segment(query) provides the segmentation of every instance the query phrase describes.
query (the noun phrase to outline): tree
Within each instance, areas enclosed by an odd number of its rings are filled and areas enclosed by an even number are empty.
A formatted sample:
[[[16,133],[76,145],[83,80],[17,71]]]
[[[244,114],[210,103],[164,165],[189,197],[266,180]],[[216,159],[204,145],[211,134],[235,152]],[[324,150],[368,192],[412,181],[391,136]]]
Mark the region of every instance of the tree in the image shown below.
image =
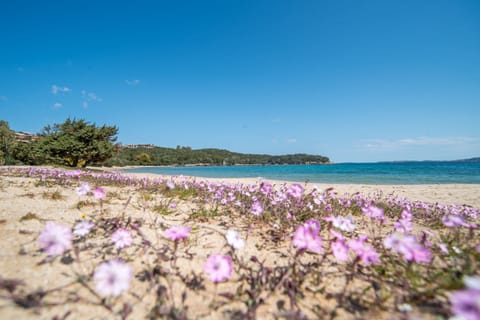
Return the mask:
[[[151,165],[152,163],[152,161],[150,155],[146,153],[140,153],[135,156],[136,163],[138,163],[141,165]]]
[[[46,156],[41,141],[32,141],[30,142],[18,142],[15,147],[13,152],[15,160],[19,163],[27,165],[40,165],[46,163]]]
[[[41,149],[45,151],[47,159],[55,163],[75,167],[85,167],[93,163],[100,163],[112,157],[114,153],[115,149],[114,143],[118,132],[118,128],[114,126],[106,126],[98,127],[94,124],[89,123],[83,120],[78,120],[69,118],[63,123],[45,127],[41,135],[40,141]]]
[[[0,164],[11,164],[13,160],[13,150],[16,144],[15,133],[14,131],[10,130],[8,122],[4,121],[5,120],[0,120]]]

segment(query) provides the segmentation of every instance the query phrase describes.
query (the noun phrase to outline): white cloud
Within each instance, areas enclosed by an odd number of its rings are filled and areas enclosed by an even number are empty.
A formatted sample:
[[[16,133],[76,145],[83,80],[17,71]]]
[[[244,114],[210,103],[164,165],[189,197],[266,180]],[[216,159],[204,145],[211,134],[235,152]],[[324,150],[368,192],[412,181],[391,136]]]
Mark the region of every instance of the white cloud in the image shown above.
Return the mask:
[[[67,93],[73,91],[70,88],[66,87],[61,87],[56,85],[52,85],[51,90],[51,92],[55,95],[60,92],[61,93]]]
[[[88,102],[84,101],[83,100],[82,107],[86,109],[86,107],[87,109],[89,105]]]
[[[133,79],[135,80],[125,80],[126,84],[130,85],[131,86],[135,86],[139,85],[141,81],[137,79]]]
[[[87,92],[86,90],[82,90],[81,93],[84,100],[89,101],[96,101],[100,102],[104,100],[95,94],[96,93],[91,92]]]
[[[58,109],[62,107],[62,104],[58,102],[57,102],[53,104],[53,108],[56,109]]]
[[[419,146],[449,146],[472,145],[480,144],[480,138],[476,137],[418,137],[414,138],[404,138],[395,140],[379,139],[373,139],[365,140],[364,146],[369,149],[374,150],[390,150],[402,148],[406,147]]]
[[[290,138],[286,140],[286,142],[291,144],[292,143],[296,143],[297,141],[297,139],[295,138]]]

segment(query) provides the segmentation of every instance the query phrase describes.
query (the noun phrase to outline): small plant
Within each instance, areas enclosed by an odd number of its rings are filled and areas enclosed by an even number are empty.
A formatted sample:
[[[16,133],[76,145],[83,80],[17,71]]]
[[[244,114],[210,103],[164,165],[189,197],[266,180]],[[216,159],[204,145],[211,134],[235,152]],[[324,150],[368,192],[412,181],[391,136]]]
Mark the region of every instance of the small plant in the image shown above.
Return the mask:
[[[62,200],[64,197],[58,189],[57,190],[51,191],[45,191],[42,193],[42,197],[45,199],[54,200]]]
[[[30,212],[29,211],[26,215],[22,216],[19,220],[19,222],[29,221],[30,220],[35,220],[42,221],[45,219],[41,219],[37,214]]]

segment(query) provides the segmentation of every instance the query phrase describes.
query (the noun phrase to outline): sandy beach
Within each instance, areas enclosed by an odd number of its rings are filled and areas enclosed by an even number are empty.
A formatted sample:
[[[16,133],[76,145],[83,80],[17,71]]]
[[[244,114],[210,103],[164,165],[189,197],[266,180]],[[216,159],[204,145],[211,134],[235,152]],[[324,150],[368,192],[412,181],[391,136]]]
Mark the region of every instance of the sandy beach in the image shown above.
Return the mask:
[[[308,183],[305,188],[310,189],[317,185],[322,190],[333,188],[340,196],[358,193],[366,195],[373,195],[381,192],[384,196],[395,195],[413,201],[422,201],[444,205],[465,205],[480,208],[480,184],[433,184],[411,185],[377,185],[355,184],[328,184]],[[288,185],[294,183],[290,181],[284,181],[264,179],[262,180],[251,178],[233,178],[229,179],[223,178],[214,178],[188,177],[199,181],[204,180],[209,181],[222,182],[232,184],[255,184],[261,181],[267,181],[275,186]],[[147,173],[125,173],[128,175],[136,177],[145,177],[153,179],[161,178],[166,179],[172,178],[169,176]],[[119,168],[113,171],[119,171]],[[296,182],[302,184],[304,182]]]
[[[161,189],[143,187],[141,183],[126,185],[105,182],[104,177],[93,180],[87,175],[81,179],[90,183],[92,187],[102,187],[107,194],[103,201],[95,200],[92,195],[80,196],[77,191],[82,182],[76,176],[66,177],[61,171],[45,178],[45,173],[32,176],[4,172],[0,173],[0,240],[2,244],[0,252],[0,319],[121,319],[125,313],[128,319],[162,318],[175,319],[239,319],[248,317],[262,319],[286,318],[296,312],[309,319],[355,319],[362,318],[391,319],[405,316],[396,306],[401,302],[386,297],[381,309],[374,306],[381,292],[367,290],[372,282],[372,273],[364,271],[347,287],[349,302],[338,303],[343,299],[340,289],[348,284],[343,277],[353,271],[348,265],[336,263],[331,255],[319,259],[316,255],[304,254],[301,258],[302,264],[296,266],[291,241],[295,225],[302,223],[295,217],[287,222],[274,216],[269,220],[238,212],[231,206],[217,212],[211,204],[205,205],[199,194],[193,197],[178,187],[169,191],[163,185],[172,178],[149,174],[128,174],[133,179],[149,178],[153,180],[164,179]],[[373,196],[380,191],[387,197],[392,194],[409,200],[448,205],[465,205],[480,209],[480,185],[406,185],[400,186],[356,185],[317,185],[322,190],[333,187],[338,197],[359,193]],[[74,243],[77,253],[72,250],[54,259],[49,259],[39,246],[38,237],[48,221],[73,226],[83,218],[96,223],[95,232],[85,238],[76,237]],[[129,292],[115,298],[103,300],[96,295],[92,276],[100,262],[119,257],[132,266],[134,275]],[[214,285],[204,273],[203,266],[207,258],[214,253],[235,255],[233,276],[228,280]],[[113,225],[128,229],[133,235],[133,245],[121,250],[113,249],[110,239]],[[192,229],[187,241],[173,245],[161,232],[175,225],[185,225]],[[236,229],[245,241],[245,247],[236,253],[228,247],[225,235],[229,229]],[[411,305],[410,318],[434,319],[436,310],[421,305]],[[215,185],[219,182],[245,185],[258,184],[257,179],[207,179]],[[367,219],[357,214],[358,234],[363,234],[372,227]],[[297,285],[301,299],[294,303],[289,292]],[[419,216],[415,232],[428,227]],[[376,230],[384,237],[392,229],[392,225]],[[439,229],[429,229],[435,239],[443,232]],[[301,281],[293,277],[294,272],[306,272]],[[270,181],[275,186],[292,185],[282,181]],[[182,178],[184,182],[206,180],[198,178]],[[396,290],[404,296],[403,290],[391,285],[388,290]],[[347,214],[346,209],[337,208],[337,214]],[[325,229],[321,235],[326,239],[331,238]],[[479,243],[477,233],[470,244]],[[77,281],[80,276],[86,281],[83,285]],[[252,300],[259,304],[252,308]]]

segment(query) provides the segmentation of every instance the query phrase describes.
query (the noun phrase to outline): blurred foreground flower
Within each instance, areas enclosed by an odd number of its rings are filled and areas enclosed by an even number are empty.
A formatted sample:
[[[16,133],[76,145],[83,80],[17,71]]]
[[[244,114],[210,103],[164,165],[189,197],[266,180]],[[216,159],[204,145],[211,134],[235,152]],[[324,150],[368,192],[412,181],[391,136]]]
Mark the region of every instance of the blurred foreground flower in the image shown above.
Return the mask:
[[[364,208],[362,208],[362,210],[363,214],[379,221],[382,222],[384,221],[384,210],[381,208],[373,206],[368,206]]]
[[[90,185],[87,183],[83,183],[81,186],[76,189],[77,194],[80,196],[86,196],[90,190]]]
[[[191,230],[191,228],[182,226],[172,226],[172,227],[164,231],[163,234],[168,238],[173,241],[178,241],[187,238]]]
[[[95,199],[100,200],[105,198],[106,194],[103,188],[99,187],[100,188],[96,188],[93,192],[93,196],[94,194]]]
[[[130,266],[126,264],[119,260],[112,260],[100,264],[95,271],[93,278],[95,282],[96,286],[96,290],[99,295],[103,297],[114,296],[119,296],[123,292],[129,290],[130,283],[132,276],[132,270]]]
[[[244,240],[243,240],[239,234],[239,233],[232,229],[229,229],[226,234],[227,243],[235,249],[238,250],[243,248],[245,244]]]
[[[442,216],[442,221],[445,226],[450,227],[459,227],[476,228],[476,226],[474,223],[470,223],[466,222],[465,218],[459,215],[451,214],[443,217]]]
[[[310,251],[314,253],[322,253],[323,251],[322,244],[322,240],[318,233],[313,230],[308,226],[302,225],[297,228],[293,237],[292,245],[299,249],[306,250]]]
[[[304,223],[304,227],[308,229],[313,234],[317,235],[319,232],[321,227],[320,223],[317,219],[313,218],[309,218],[311,219],[307,219]]]
[[[425,248],[419,243],[417,241],[413,235],[411,235],[400,233],[393,233],[385,238],[384,243],[385,247],[399,253],[403,255],[404,259],[407,261],[413,261],[419,263],[429,263],[431,260],[431,253],[429,249]]]
[[[204,271],[209,277],[211,281],[216,283],[228,280],[230,278],[233,271],[232,265],[232,261],[230,257],[219,254],[210,255],[204,265]]]
[[[128,230],[121,228],[119,228],[112,234],[111,239],[117,249],[121,249],[123,248],[131,245],[133,240],[131,234]]]
[[[366,266],[373,264],[380,264],[381,262],[379,258],[379,255],[374,249],[371,245],[365,244],[366,239],[367,241],[367,236],[362,236],[358,238],[350,240],[348,243],[349,248],[357,254],[359,260]]]
[[[476,320],[480,319],[480,277],[465,277],[464,281],[467,288],[463,290],[455,291],[450,295],[451,309],[452,313],[455,315],[455,319],[470,320]]]
[[[347,232],[352,232],[355,228],[356,226],[354,222],[354,218],[351,216],[344,217],[342,216],[330,216],[322,219],[329,222],[331,222],[334,227],[340,230]]]
[[[94,226],[94,223],[91,222],[86,220],[82,220],[75,225],[73,232],[74,235],[80,236],[84,236],[88,234]]]
[[[71,247],[72,239],[72,235],[70,227],[52,222],[47,222],[44,228],[41,232],[39,238],[39,243],[42,248],[48,255],[53,256],[61,255]]]

